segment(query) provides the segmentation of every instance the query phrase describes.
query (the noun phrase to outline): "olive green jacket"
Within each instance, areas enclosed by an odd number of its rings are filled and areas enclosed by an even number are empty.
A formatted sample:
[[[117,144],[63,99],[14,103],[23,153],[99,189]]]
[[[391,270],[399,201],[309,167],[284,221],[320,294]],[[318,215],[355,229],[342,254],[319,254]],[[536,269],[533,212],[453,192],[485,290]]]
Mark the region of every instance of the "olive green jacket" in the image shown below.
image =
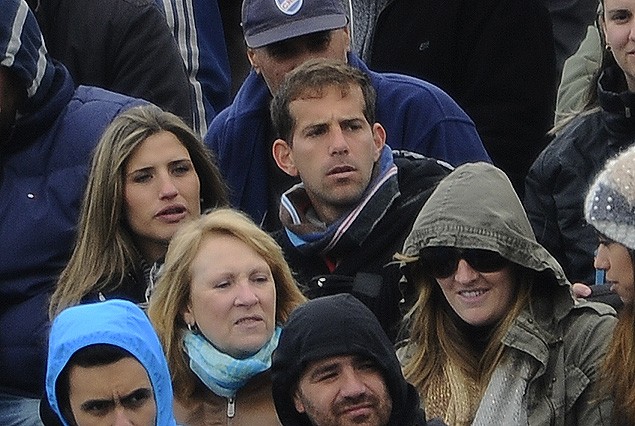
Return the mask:
[[[494,166],[483,163],[473,163],[458,167],[442,181],[422,209],[404,245],[403,254],[415,256],[425,246],[451,246],[492,250],[535,274],[530,303],[515,320],[503,340],[510,356],[529,361],[532,375],[527,378],[527,389],[523,402],[529,425],[608,425],[613,401],[597,393],[598,371],[616,321],[614,310],[609,305],[574,300],[570,291],[570,285],[557,261],[537,242],[521,204],[506,176]],[[508,419],[491,418],[490,425],[511,424]],[[509,370],[508,375],[512,379],[517,372]],[[408,347],[405,354],[416,348]]]
[[[595,25],[590,25],[587,29],[586,36],[575,53],[565,61],[562,74],[557,93],[556,107],[555,112],[555,124],[582,111],[586,103],[586,98],[593,80],[593,77],[600,67],[602,59],[602,46],[599,32]]]

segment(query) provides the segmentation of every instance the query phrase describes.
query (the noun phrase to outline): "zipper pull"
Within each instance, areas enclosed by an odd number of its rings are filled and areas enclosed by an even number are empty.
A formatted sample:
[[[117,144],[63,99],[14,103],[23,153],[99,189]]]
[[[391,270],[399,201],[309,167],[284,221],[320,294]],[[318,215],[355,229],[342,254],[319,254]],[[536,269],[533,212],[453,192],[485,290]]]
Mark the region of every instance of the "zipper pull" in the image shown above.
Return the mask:
[[[630,107],[625,107],[625,117],[627,118],[631,118],[631,112]]]
[[[230,397],[229,399],[228,397],[227,410],[227,417],[229,418],[233,418],[235,414],[235,397]]]

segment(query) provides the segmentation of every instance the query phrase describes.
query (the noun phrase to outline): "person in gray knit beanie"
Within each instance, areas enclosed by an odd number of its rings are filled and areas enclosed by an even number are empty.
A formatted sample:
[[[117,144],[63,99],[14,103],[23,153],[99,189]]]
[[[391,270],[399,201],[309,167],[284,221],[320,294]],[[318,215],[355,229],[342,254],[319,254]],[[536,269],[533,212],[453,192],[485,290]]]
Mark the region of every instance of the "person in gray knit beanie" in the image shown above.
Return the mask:
[[[594,227],[599,235],[599,244],[594,264],[597,269],[602,269],[606,271],[606,281],[625,304],[632,304],[635,278],[634,270],[635,258],[635,147],[631,147],[614,158],[608,161],[591,186],[585,201],[585,220]]]
[[[635,408],[632,403],[635,398],[635,388],[632,383],[632,378],[635,374],[635,357],[632,350],[635,344],[635,334],[633,328],[635,321],[634,287],[635,283],[635,145],[605,164],[604,169],[598,174],[587,195],[585,202],[585,215],[587,222],[595,228],[599,237],[599,244],[595,261],[595,268],[606,270],[606,280],[610,287],[620,298],[625,305],[619,311],[618,320],[601,369],[600,393],[613,395],[614,404],[611,424],[635,424]]]

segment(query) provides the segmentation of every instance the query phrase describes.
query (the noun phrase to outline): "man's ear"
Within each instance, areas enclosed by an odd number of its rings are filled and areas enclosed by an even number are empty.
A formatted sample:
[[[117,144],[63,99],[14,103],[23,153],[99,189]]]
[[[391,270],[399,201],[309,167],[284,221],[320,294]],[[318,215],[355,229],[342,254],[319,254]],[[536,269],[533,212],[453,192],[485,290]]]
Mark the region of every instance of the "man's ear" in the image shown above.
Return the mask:
[[[351,36],[350,25],[346,25],[348,26],[344,27],[344,31],[348,40],[347,47],[346,51],[347,53],[352,51],[352,46],[351,48],[352,43]],[[345,60],[347,60],[346,57]]]
[[[301,398],[300,392],[298,388],[297,387],[293,394],[293,398],[295,409],[300,413],[304,413],[306,410]]]
[[[382,150],[385,144],[386,140],[386,132],[382,125],[378,123],[375,123],[372,128],[373,133],[373,137],[375,148],[375,162],[380,158]]]
[[[247,56],[249,61],[255,72],[259,74],[260,72],[260,68],[258,64],[258,62],[257,53],[255,49],[247,47]]]
[[[276,139],[273,144],[272,151],[274,159],[279,168],[289,175],[292,176],[298,176],[298,172],[293,159],[292,150],[288,143],[281,139]]]

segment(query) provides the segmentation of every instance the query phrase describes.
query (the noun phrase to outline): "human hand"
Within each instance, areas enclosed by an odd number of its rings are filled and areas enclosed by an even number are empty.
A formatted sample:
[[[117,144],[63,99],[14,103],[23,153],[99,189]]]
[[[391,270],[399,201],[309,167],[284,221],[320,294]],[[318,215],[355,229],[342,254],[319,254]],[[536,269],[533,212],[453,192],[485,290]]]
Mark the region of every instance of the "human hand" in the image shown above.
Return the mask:
[[[592,294],[592,290],[587,284],[581,283],[574,283],[572,286],[572,292],[575,297],[580,298],[584,298],[589,296]]]

